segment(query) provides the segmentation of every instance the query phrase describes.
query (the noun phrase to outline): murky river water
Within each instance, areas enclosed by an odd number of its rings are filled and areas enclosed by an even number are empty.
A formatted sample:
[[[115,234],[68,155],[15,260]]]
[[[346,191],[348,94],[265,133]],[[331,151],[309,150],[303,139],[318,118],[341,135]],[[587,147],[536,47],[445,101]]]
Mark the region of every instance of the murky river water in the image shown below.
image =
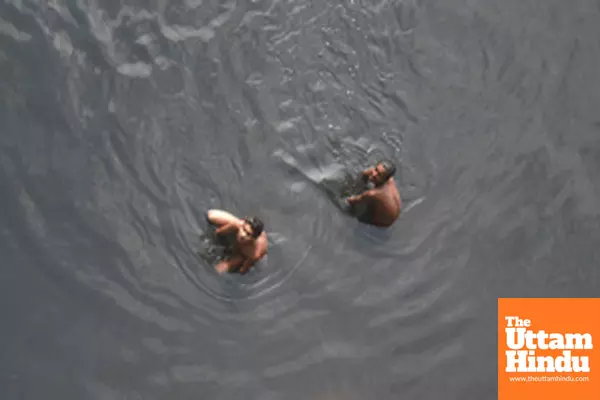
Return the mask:
[[[358,1],[202,1],[0,0],[0,316],[0,398],[5,399],[329,399],[479,400],[496,398],[496,303],[498,297],[561,296],[583,297],[600,295],[600,73],[600,8],[597,1],[469,0]],[[338,189],[340,177],[385,156],[399,163],[398,183],[406,208],[401,218],[388,232],[362,225],[337,210],[328,193]],[[204,211],[216,207],[264,219],[271,243],[268,258],[247,276],[217,277],[206,251]]]

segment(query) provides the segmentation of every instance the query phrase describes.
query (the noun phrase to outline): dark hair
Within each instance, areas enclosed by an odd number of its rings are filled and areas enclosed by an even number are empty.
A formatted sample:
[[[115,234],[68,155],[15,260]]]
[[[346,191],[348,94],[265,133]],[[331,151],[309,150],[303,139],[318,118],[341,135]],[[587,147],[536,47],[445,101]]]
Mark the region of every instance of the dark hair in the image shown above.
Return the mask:
[[[383,166],[387,174],[383,177],[382,181],[385,182],[389,180],[396,172],[396,167],[394,163],[392,161],[388,160],[384,160],[378,163]]]
[[[252,229],[252,237],[256,239],[260,236],[264,229],[264,225],[262,221],[259,219],[255,217],[248,217],[244,219],[251,227]]]

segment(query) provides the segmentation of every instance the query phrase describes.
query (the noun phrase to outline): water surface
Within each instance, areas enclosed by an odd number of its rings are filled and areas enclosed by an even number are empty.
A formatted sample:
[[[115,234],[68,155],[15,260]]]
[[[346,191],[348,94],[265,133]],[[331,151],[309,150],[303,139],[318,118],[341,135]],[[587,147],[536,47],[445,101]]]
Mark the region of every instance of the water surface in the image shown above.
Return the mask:
[[[600,9],[595,1],[474,0],[390,1],[187,1],[7,0],[0,2],[0,234],[0,316],[0,394],[3,399],[416,399],[496,399],[496,298],[526,296],[598,296],[600,285],[600,119],[596,113],[600,98]],[[248,275],[218,277],[202,252],[207,227],[202,214],[213,206],[264,219],[271,242],[268,259]],[[360,224],[338,211],[328,193],[339,189],[339,179],[382,157],[399,163],[398,184],[407,209],[388,232]]]

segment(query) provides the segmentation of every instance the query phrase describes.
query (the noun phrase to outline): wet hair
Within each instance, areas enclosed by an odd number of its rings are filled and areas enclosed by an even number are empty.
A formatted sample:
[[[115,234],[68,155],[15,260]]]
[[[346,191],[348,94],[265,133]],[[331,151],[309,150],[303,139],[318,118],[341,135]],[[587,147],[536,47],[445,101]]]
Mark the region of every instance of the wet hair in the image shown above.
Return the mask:
[[[396,167],[394,163],[392,161],[388,160],[383,160],[377,164],[383,166],[386,172],[386,174],[382,177],[382,181],[383,183],[388,181],[391,177],[395,175],[396,171]]]
[[[264,225],[262,221],[256,217],[248,217],[244,218],[245,223],[246,222],[251,226],[252,230],[252,237],[256,239],[257,238],[261,235],[264,229]]]

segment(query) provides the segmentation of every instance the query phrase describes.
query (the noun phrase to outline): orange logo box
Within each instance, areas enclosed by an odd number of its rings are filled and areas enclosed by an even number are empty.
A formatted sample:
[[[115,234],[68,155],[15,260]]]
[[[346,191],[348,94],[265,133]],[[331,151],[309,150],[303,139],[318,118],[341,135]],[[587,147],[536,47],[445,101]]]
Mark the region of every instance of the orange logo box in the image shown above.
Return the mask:
[[[543,298],[500,298],[498,302],[498,382],[499,400],[537,399],[542,400],[566,399],[581,400],[600,400],[600,298],[575,299]]]

